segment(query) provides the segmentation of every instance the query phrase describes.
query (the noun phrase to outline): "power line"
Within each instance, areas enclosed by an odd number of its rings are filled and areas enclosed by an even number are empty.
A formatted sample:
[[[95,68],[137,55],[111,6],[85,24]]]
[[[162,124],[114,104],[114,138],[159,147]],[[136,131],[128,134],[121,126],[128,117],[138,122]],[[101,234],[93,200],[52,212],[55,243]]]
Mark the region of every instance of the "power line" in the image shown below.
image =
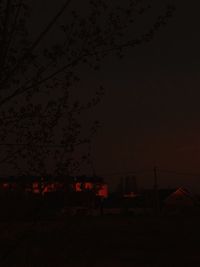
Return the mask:
[[[151,170],[143,169],[145,170],[136,170],[120,172],[101,173],[100,174],[100,175],[105,176],[124,175],[139,174],[152,173],[152,175],[154,171],[153,169]],[[158,174],[159,173],[163,173],[179,175],[186,176],[195,176],[200,177],[200,173],[193,173],[189,172],[177,171],[167,170],[157,169]]]
[[[116,176],[121,175],[127,175],[138,174],[143,173],[152,172],[152,170],[138,170],[134,171],[131,171],[117,172],[104,173],[100,173],[100,175],[105,176],[113,176],[118,175]]]
[[[191,176],[199,176],[200,178],[200,173],[194,173],[177,171],[165,170],[159,170],[161,169],[157,170],[161,173],[176,174],[176,175]]]

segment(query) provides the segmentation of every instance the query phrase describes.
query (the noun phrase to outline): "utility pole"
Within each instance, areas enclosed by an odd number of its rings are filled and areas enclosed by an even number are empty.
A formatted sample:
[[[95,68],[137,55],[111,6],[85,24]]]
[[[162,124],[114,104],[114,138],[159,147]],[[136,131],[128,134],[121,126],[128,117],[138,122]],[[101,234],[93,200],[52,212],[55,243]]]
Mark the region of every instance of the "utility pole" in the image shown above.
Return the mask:
[[[154,191],[154,211],[155,215],[158,215],[159,211],[159,201],[158,186],[158,179],[157,172],[157,168],[155,165],[154,170],[154,187],[153,185]]]
[[[92,171],[92,174],[94,178],[96,176],[96,172],[94,167],[93,154],[91,140],[90,140],[88,145],[89,155],[89,163],[91,167]]]

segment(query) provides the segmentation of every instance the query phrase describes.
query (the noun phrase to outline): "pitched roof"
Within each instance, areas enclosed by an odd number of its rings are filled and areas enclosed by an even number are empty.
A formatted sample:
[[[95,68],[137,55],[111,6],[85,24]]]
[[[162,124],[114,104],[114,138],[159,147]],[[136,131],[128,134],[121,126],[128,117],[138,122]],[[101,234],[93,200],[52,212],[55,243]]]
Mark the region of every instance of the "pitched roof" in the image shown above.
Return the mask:
[[[183,200],[192,203],[190,202],[194,202],[194,198],[190,191],[183,187],[181,187],[179,188],[167,197],[164,202],[167,203],[178,201],[182,201],[183,203]]]

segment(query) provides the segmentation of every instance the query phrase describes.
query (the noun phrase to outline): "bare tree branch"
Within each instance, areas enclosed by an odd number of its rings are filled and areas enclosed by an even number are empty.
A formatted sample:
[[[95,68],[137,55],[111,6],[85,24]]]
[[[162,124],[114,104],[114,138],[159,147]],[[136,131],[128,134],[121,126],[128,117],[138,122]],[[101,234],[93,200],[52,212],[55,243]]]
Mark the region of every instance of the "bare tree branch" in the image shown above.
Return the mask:
[[[54,25],[60,17],[64,12],[68,6],[70,4],[71,0],[67,0],[64,5],[63,5],[59,11],[53,18],[49,23],[45,29],[44,29],[33,43],[32,45],[23,56],[19,59],[17,63],[14,67],[8,74],[6,78],[0,83],[0,88],[3,88],[6,83],[7,83],[11,76],[13,76],[18,69],[21,64],[31,55],[33,51],[39,44],[42,40],[48,33],[50,30]],[[29,62],[30,64],[30,59]],[[7,0],[9,1],[11,0]]]

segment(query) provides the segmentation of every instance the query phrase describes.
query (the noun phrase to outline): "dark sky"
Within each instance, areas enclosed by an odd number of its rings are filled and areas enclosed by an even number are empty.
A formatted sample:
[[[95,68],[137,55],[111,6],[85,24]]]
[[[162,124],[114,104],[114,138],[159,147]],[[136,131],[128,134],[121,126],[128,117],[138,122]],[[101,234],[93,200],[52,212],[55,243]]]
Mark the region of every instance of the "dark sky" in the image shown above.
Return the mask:
[[[106,88],[106,94],[101,103],[94,111],[94,116],[100,120],[102,125],[97,137],[93,141],[92,149],[94,166],[97,174],[132,171],[140,169],[151,170],[155,164],[161,169],[182,172],[200,173],[200,83],[199,68],[200,57],[199,16],[200,4],[197,0],[190,4],[184,1],[174,0],[177,9],[174,16],[150,43],[143,45],[125,53],[126,57],[121,61],[111,57],[102,63],[101,71],[94,73],[84,73],[83,90],[87,92],[101,84]],[[160,173],[160,184],[169,186],[178,185],[200,185],[199,178],[188,175],[180,177],[171,174],[167,176]],[[47,19],[61,1],[44,1],[34,0],[34,6],[41,10],[38,14],[38,25],[43,22],[42,16],[45,12]],[[141,176],[138,182],[141,186],[152,183],[151,176],[145,178]],[[117,183],[119,176],[106,177],[113,184]],[[77,7],[81,7],[81,1],[76,0]]]

